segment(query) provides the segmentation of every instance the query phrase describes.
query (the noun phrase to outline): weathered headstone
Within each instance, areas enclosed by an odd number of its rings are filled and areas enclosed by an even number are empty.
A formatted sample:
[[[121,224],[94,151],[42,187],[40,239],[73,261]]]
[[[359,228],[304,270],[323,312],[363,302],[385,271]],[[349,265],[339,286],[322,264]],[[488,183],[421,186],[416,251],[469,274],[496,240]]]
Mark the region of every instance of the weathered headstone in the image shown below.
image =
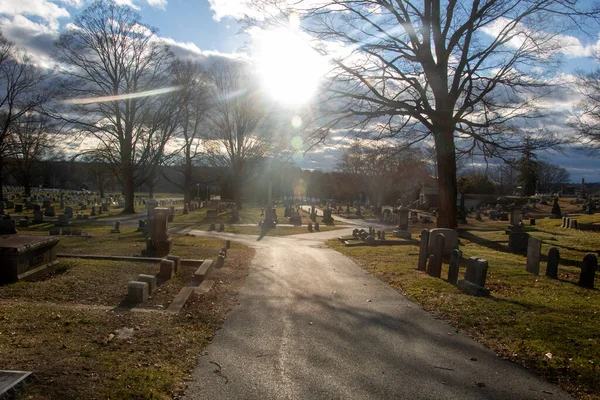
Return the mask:
[[[580,278],[578,282],[578,285],[585,288],[594,289],[594,284],[595,274],[598,264],[596,255],[589,253],[584,257],[583,262],[581,268]]]
[[[44,215],[49,217],[53,217],[57,214],[55,214],[55,210],[54,206],[49,206],[47,207],[46,207]]]
[[[527,263],[526,268],[527,272],[537,275],[539,274],[540,264],[541,245],[542,243],[541,239],[533,237],[530,237],[528,241],[527,256]]]
[[[429,255],[428,251],[429,233],[428,229],[423,229],[421,232],[420,246],[419,253],[418,265],[417,269],[422,271],[426,271],[428,257]]]
[[[153,275],[141,274],[136,278],[137,283],[138,282],[143,282],[147,283],[148,287],[148,295],[151,296],[157,285],[156,276]]]
[[[527,232],[519,231],[509,233],[509,246],[513,252],[521,252],[527,249],[529,237],[529,235]]]
[[[450,255],[452,250],[458,247],[458,232],[454,230],[445,228],[434,228],[429,231],[429,236],[428,253],[433,255],[434,251],[435,241],[435,236],[439,234],[443,234],[445,236],[444,247],[443,251],[444,255]]]
[[[179,268],[181,263],[181,258],[178,256],[172,255],[168,255],[167,254],[166,259],[174,262],[174,270],[175,274],[177,272]]]
[[[223,232],[225,228],[225,226],[222,222],[220,225],[219,223],[219,232]]]
[[[479,259],[476,257],[470,257],[467,261],[467,267],[464,280],[458,281],[458,287],[467,293],[471,295],[483,297],[489,296],[489,289],[485,288],[485,284],[487,276],[488,264],[487,260],[483,259]]]
[[[434,250],[433,248],[434,261],[429,267],[428,271],[429,275],[434,276],[432,277],[440,278],[441,274],[443,254],[444,254],[444,247],[445,237],[443,233],[439,233],[434,236]]]
[[[136,304],[146,302],[148,299],[149,294],[148,283],[144,282],[134,281],[130,281],[127,286],[128,290],[128,295],[127,300],[129,304]]]
[[[120,233],[120,223],[119,221],[115,221],[114,227],[111,231],[111,233]]]
[[[58,222],[57,220],[56,226],[67,226],[69,223],[69,217],[65,214],[60,214],[58,217]]]
[[[313,231],[313,226],[312,222],[309,222],[307,226],[308,231],[312,233]]]
[[[164,280],[168,280],[172,278],[174,274],[175,266],[175,265],[174,261],[163,259],[160,263],[160,268],[159,277],[163,279]]]
[[[316,232],[320,232],[320,226],[318,222],[315,222],[314,227],[314,228]]]
[[[68,218],[73,218],[73,208],[69,206],[66,206],[64,210],[64,214],[68,216]]]
[[[448,278],[448,282],[456,286],[457,284],[460,263],[462,255],[461,251],[457,249],[453,249],[451,253],[451,257],[449,267]]]
[[[37,224],[38,223],[43,223],[44,221],[44,216],[42,211],[40,210],[35,210],[34,213],[33,219],[33,223]]]
[[[16,225],[16,221],[12,219],[0,219],[0,235],[8,235],[17,234]]]
[[[558,268],[560,257],[560,253],[558,247],[552,247],[549,251],[548,256],[546,272],[546,276],[554,279],[558,279]]]

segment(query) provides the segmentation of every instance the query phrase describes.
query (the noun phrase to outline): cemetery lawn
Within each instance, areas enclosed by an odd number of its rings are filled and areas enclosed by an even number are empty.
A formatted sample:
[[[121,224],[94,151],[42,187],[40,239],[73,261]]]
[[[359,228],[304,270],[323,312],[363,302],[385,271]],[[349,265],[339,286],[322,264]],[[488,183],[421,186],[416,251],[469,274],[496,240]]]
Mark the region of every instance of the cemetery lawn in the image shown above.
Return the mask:
[[[60,267],[52,277],[35,282],[24,282],[0,287],[0,364],[6,369],[33,371],[33,377],[24,387],[22,398],[40,399],[113,398],[172,398],[180,394],[203,349],[223,323],[227,313],[236,303],[235,295],[245,280],[255,250],[232,242],[224,267],[213,272],[214,287],[208,294],[191,296],[179,314],[173,315],[162,313],[181,288],[191,283],[193,267],[181,267],[176,277],[160,285],[149,301],[129,311],[116,308],[125,305],[126,284],[140,273],[157,274],[159,265],[150,263],[60,258]],[[143,235],[125,227],[120,234],[110,234],[108,226],[89,225],[80,227],[84,231],[92,231],[93,238],[61,236],[57,253],[116,255],[131,256],[144,247]],[[224,240],[171,234],[174,254],[186,259],[216,259]],[[47,235],[47,231],[22,232]]]
[[[504,233],[508,222],[476,221],[471,218],[468,225],[460,225],[460,248],[463,254],[459,279],[463,279],[467,259],[472,256],[488,259],[489,265],[487,286],[491,291],[490,298],[479,298],[468,296],[444,280],[433,278],[416,269],[419,250],[419,244],[389,247],[346,247],[336,239],[326,242],[329,246],[351,257],[360,265],[420,305],[429,312],[446,320],[457,328],[455,335],[464,332],[493,350],[501,356],[535,371],[561,386],[579,399],[600,399],[600,284],[600,273],[596,273],[595,290],[578,288],[579,264],[586,253],[600,251],[600,233],[584,232],[560,229],[561,220],[538,219],[535,227],[526,223],[526,230],[533,236],[542,239],[542,253],[539,277],[525,272],[526,254],[513,254],[508,251],[508,235]],[[548,250],[554,246],[560,250],[559,280],[548,279],[545,275]],[[418,238],[420,229],[434,227],[419,224],[413,228],[413,238]],[[578,222],[590,222],[596,220],[593,216],[578,216]],[[449,260],[445,260],[441,277],[447,277]]]

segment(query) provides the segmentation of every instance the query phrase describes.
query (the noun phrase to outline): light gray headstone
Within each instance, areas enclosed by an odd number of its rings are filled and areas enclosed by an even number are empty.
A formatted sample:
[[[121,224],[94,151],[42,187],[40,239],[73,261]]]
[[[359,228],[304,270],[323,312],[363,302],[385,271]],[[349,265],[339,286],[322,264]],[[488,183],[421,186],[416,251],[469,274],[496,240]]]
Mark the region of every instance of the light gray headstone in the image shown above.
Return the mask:
[[[530,236],[528,241],[527,256],[527,264],[526,268],[527,272],[537,275],[539,274],[540,264],[541,245],[542,243],[541,239],[536,238]]]

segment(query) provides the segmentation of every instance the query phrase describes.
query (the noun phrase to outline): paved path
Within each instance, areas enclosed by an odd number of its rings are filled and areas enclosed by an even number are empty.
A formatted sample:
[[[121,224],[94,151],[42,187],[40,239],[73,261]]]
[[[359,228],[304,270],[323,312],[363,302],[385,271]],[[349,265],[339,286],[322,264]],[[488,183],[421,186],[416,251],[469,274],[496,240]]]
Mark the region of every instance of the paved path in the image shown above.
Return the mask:
[[[223,327],[200,358],[186,393],[186,399],[496,399],[565,399],[570,397],[556,387],[541,380],[522,368],[500,358],[442,321],[435,319],[400,294],[359,267],[348,258],[328,248],[319,240],[295,237],[266,237],[258,242],[255,236],[212,233],[193,231],[197,235],[234,239],[257,249],[246,284],[238,295],[239,305],[229,315]],[[338,235],[339,231],[322,233]]]

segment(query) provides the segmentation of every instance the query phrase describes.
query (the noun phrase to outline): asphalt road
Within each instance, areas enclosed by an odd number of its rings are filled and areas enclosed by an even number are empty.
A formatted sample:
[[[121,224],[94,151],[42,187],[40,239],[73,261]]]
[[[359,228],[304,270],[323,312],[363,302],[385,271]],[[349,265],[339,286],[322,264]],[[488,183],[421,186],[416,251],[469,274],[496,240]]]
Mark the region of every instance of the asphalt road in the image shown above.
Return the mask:
[[[240,303],[229,315],[222,329],[200,358],[186,392],[186,399],[504,399],[564,399],[570,397],[555,386],[543,381],[524,369],[500,358],[442,321],[437,320],[400,294],[359,267],[348,258],[324,246],[322,242],[326,235],[313,239],[304,237],[282,238],[265,237],[259,242],[256,237],[193,231],[197,234],[238,240],[257,249],[246,284],[238,297]],[[340,231],[322,232],[336,237]]]

